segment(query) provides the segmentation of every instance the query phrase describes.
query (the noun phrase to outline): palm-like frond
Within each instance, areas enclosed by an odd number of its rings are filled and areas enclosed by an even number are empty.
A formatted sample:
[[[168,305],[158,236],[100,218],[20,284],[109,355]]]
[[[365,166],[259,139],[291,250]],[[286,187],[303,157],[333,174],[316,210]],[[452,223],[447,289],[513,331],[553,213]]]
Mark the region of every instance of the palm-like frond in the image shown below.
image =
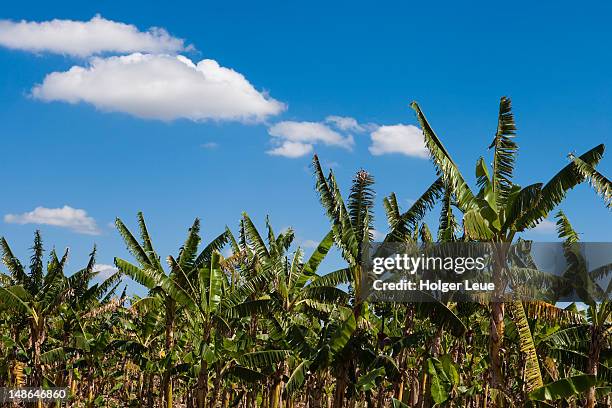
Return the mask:
[[[243,213],[243,218],[245,233],[249,241],[254,248],[255,252],[259,258],[263,261],[269,260],[270,254],[265,243],[254,224],[253,223],[247,213]]]
[[[281,361],[284,361],[290,353],[290,350],[266,350],[262,351],[258,351],[243,354],[238,360],[244,365],[251,368],[260,367],[264,367],[271,366]]]
[[[384,208],[389,226],[392,227],[396,225],[401,221],[401,217],[400,210],[395,193],[391,193],[388,197],[383,197],[383,208]]]
[[[131,308],[137,311],[143,315],[147,315],[151,311],[160,309],[162,305],[162,299],[158,296],[149,296],[139,299],[131,304]]]
[[[517,220],[516,224],[519,231],[527,228],[531,228],[548,215],[563,199],[568,191],[585,180],[584,176],[580,172],[576,164],[572,161],[561,170],[542,188],[539,199],[535,206]],[[579,157],[583,162],[593,167],[597,165],[601,159],[605,150],[605,146],[601,144],[588,151]]]
[[[2,251],[2,260],[8,269],[14,281],[19,284],[26,285],[28,284],[29,278],[24,269],[19,259],[15,257],[7,241],[2,237],[0,240],[0,244]]]
[[[17,285],[5,288],[0,287],[0,304],[10,309],[16,310],[21,313],[25,313],[30,315],[34,317],[36,316],[34,312],[28,303],[30,299],[30,296],[24,287],[20,285]]]
[[[543,386],[543,383],[537,355],[533,339],[527,318],[521,302],[516,301],[508,303],[512,311],[512,312],[519,336],[520,350],[525,354],[525,371],[524,371],[527,393]]]
[[[410,233],[414,231],[425,216],[434,206],[436,202],[442,195],[444,191],[444,181],[441,176],[431,184],[428,188],[411,206],[407,211],[401,214],[396,198],[394,194],[384,200],[383,204],[387,213],[387,219],[391,230],[385,239],[386,242],[402,242],[406,240]]]
[[[338,285],[343,284],[350,283],[352,277],[351,272],[349,268],[343,268],[327,274],[326,275],[318,276],[312,280],[312,281],[307,287],[327,286],[334,287]]]
[[[147,228],[143,213],[138,211],[137,215],[138,223],[140,231],[140,235],[143,242],[143,246],[144,250],[148,257],[151,261],[157,260],[161,269],[160,261],[159,263],[159,258],[156,253],[154,249],[150,235]]]
[[[316,275],[316,271],[323,260],[331,248],[334,242],[334,236],[333,231],[329,231],[317,246],[302,268],[302,274],[299,276],[295,275],[295,280],[292,279],[290,283],[291,286],[295,285],[301,287],[310,279]]]
[[[606,207],[612,208],[612,182],[590,165],[581,159],[570,154],[570,159],[572,159],[577,168],[579,173],[587,180],[595,190],[604,200]]]
[[[506,231],[510,229],[516,230],[519,232],[523,230],[517,230],[517,222],[537,205],[540,199],[542,187],[542,183],[536,183],[531,185],[527,186],[516,192],[516,196],[513,197],[511,192],[511,196],[507,201],[507,206],[510,206],[506,210],[504,223],[501,229],[502,231]]]
[[[534,390],[528,395],[531,400],[541,401],[568,400],[572,397],[583,393],[590,387],[594,386],[597,382],[597,377],[592,375],[575,375],[575,376],[564,378],[548,384],[544,385],[539,388]]]
[[[239,382],[252,383],[256,383],[265,379],[265,375],[258,371],[242,366],[238,365],[234,365],[228,369],[224,372],[229,378],[238,380]]]
[[[372,209],[374,205],[375,194],[373,189],[374,179],[368,172],[362,169],[357,172],[353,180],[347,204],[348,210],[354,230],[360,232],[369,234],[373,220]],[[362,241],[362,236],[357,238]]]
[[[186,282],[180,282],[176,279],[170,276],[166,276],[160,281],[160,286],[166,294],[179,304],[188,308],[189,309],[196,310],[196,303],[193,297],[191,292],[186,288]]]
[[[11,277],[12,276],[7,275],[3,273],[0,273],[0,286],[10,286],[13,281]]]
[[[184,243],[179,252],[178,265],[185,271],[189,271],[193,268],[195,261],[197,253],[198,246],[200,242],[200,222],[197,217],[189,229],[188,235]]]
[[[285,390],[288,396],[294,395],[297,391],[301,389],[302,385],[303,385],[308,374],[308,369],[311,363],[310,361],[306,360],[300,363],[293,371],[290,376],[285,386]]]
[[[506,97],[502,97],[500,101],[497,130],[494,139],[489,148],[494,148],[493,174],[492,181],[493,190],[497,197],[497,202],[498,208],[503,208],[513,185],[512,180],[515,159],[518,148],[517,144],[513,140],[516,133],[516,128],[511,108],[511,100]]]
[[[430,153],[432,160],[438,171],[444,178],[447,185],[452,191],[456,198],[459,207],[464,213],[475,206],[474,195],[464,179],[457,166],[429,124],[425,116],[416,102],[412,102],[411,106],[415,111],[423,132],[425,143]]]
[[[585,317],[581,314],[568,309],[563,309],[549,303],[541,301],[531,301],[523,303],[523,308],[527,316],[532,319],[536,319],[554,324],[580,324],[586,321]]]
[[[333,196],[336,203],[336,217],[332,229],[335,233],[335,242],[342,251],[343,255],[348,262],[352,264],[358,264],[360,260],[361,241],[369,231],[359,230],[355,229],[345,205],[338,185],[334,174],[330,171],[327,181]]]
[[[66,357],[66,352],[64,347],[57,347],[47,351],[41,354],[40,358],[42,363],[49,364],[55,363],[59,361],[65,361]]]
[[[491,177],[487,166],[483,157],[480,157],[477,162],[476,169],[476,175],[477,183],[478,187],[482,190],[491,184]]]
[[[52,285],[57,278],[64,280],[65,278],[62,264],[60,262],[54,249],[50,252],[50,260],[47,265],[47,271],[44,275],[41,283],[40,291],[44,291],[48,287]],[[66,250],[67,255],[68,250]]]
[[[247,317],[259,314],[259,315],[268,314],[272,312],[275,308],[275,303],[270,299],[258,299],[243,302],[237,305],[227,309],[223,311],[224,315],[231,318],[236,318]]]
[[[316,188],[319,193],[319,198],[325,210],[328,217],[332,223],[332,228],[335,242],[342,252],[344,258],[351,264],[355,265],[360,262],[359,254],[360,248],[360,242],[357,238],[356,232],[353,227],[349,214],[342,199],[338,185],[332,172],[331,171],[328,178],[324,176],[318,157],[315,155],[313,159],[313,164],[316,180]]]
[[[337,303],[345,303],[348,299],[348,294],[342,290],[338,288],[331,286],[314,286],[310,285],[305,288],[302,297],[306,299],[310,299],[322,302]]]
[[[30,271],[30,292],[33,293],[39,289],[42,283],[44,271],[43,270],[43,257],[44,251],[43,247],[42,238],[39,230],[36,230],[35,233],[33,246],[31,247],[32,255],[30,259],[30,263],[29,267]]]
[[[559,210],[555,216],[557,220],[556,222],[558,237],[564,240],[564,244],[573,244],[579,241],[579,237],[577,232],[573,228],[569,220],[563,211]]]
[[[114,262],[115,266],[119,269],[119,271],[133,279],[137,282],[149,289],[152,289],[160,284],[161,278],[159,272],[149,268],[141,268],[131,263],[120,258],[115,257]]]
[[[338,326],[332,335],[328,344],[329,348],[333,355],[337,354],[346,346],[350,339],[352,334],[356,328],[356,322],[354,314],[350,314],[349,317]]]
[[[427,224],[426,223],[422,223],[418,231],[419,231],[419,239],[424,243],[432,243],[433,241],[433,237],[429,228]]]
[[[207,293],[208,297],[207,310],[209,314],[216,310],[221,300],[223,281],[222,271],[220,270],[219,263],[220,256],[218,252],[213,252],[210,264],[210,269],[208,275],[208,280]],[[200,272],[203,273],[201,268]]]
[[[122,221],[118,217],[115,223],[116,227],[123,239],[126,244],[128,250],[137,260],[141,265],[150,267],[151,268],[155,267],[155,264],[151,262],[147,253],[132,234]],[[142,219],[141,224],[141,230],[144,223],[144,219]],[[150,246],[150,239],[147,245]]]
[[[102,282],[96,286],[96,290],[94,292],[93,296],[99,299],[103,296],[107,298],[113,294],[117,287],[121,282],[120,282],[123,275],[122,271],[117,271]]]
[[[572,349],[577,350],[588,350],[588,345],[590,341],[589,336],[589,329],[588,325],[576,325],[557,330],[547,335],[540,339],[538,347],[543,346]]]
[[[458,224],[454,215],[452,208],[452,195],[449,189],[446,189],[442,201],[442,205],[439,220],[438,241],[445,242],[450,242],[455,240],[455,233]]]
[[[225,231],[216,237],[205,246],[196,259],[193,266],[194,269],[199,269],[203,265],[211,261],[212,255],[215,251],[221,251],[226,244],[231,240],[233,240],[232,249],[236,252],[240,252],[234,249],[234,245],[235,241],[232,235],[230,229],[226,227]]]

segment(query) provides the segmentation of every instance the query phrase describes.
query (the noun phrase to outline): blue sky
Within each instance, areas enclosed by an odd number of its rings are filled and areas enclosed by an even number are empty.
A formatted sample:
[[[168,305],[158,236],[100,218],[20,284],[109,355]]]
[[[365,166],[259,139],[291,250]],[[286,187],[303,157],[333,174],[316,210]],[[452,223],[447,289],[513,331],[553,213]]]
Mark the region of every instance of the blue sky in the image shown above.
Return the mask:
[[[193,218],[201,216],[205,239],[219,234],[227,223],[234,230],[243,210],[262,226],[267,213],[278,230],[294,226],[299,243],[321,239],[328,225],[315,193],[310,161],[315,151],[326,167],[332,167],[346,190],[355,171],[364,167],[376,177],[378,197],[376,228],[386,229],[380,200],[394,190],[405,209],[435,178],[433,166],[421,153],[412,127],[416,122],[408,103],[416,99],[466,176],[473,182],[474,163],[481,155],[491,158],[486,149],[494,133],[499,97],[506,94],[513,99],[520,149],[515,180],[522,185],[547,180],[567,162],[566,155],[609,142],[612,129],[612,28],[609,23],[612,5],[601,2],[579,7],[574,3],[557,2],[552,6],[515,2],[501,10],[490,4],[387,2],[374,7],[371,2],[231,2],[131,2],[128,6],[113,2],[20,2],[2,5],[0,29],[0,137],[2,141],[0,169],[4,177],[0,207],[0,232],[24,259],[35,229],[40,228],[48,247],[72,248],[71,270],[81,267],[93,243],[98,243],[100,264],[111,264],[113,255],[128,257],[119,235],[108,225],[118,216],[135,228],[135,213],[143,210],[161,256],[176,252]],[[612,221],[601,200],[585,185],[571,192],[562,206],[585,241],[610,241]],[[15,31],[15,21],[46,22],[54,19],[82,21],[87,28],[98,14],[112,32],[79,34],[62,25],[43,35],[32,25],[19,26],[27,31]],[[205,74],[229,74],[219,92],[191,66],[174,58],[177,53],[195,63],[209,58],[220,66],[206,66]],[[23,216],[39,207],[59,209],[67,206],[87,213],[62,212],[64,227],[40,224],[44,212]],[[127,56],[141,51],[138,70],[119,84],[104,82],[123,74]],[[546,226],[526,235],[537,240],[554,240],[554,229]],[[151,83],[162,87],[152,102],[137,88]],[[174,87],[164,88],[167,79],[185,81],[183,93],[173,94]],[[612,153],[608,152],[599,168],[606,175],[612,174]],[[73,66],[86,71],[86,86],[74,82]],[[330,116],[355,119],[343,122],[344,130]],[[125,91],[125,95],[111,92],[113,85]],[[161,27],[168,33],[149,31],[150,27]],[[171,78],[165,68],[179,70]],[[340,263],[332,258],[327,268]]]

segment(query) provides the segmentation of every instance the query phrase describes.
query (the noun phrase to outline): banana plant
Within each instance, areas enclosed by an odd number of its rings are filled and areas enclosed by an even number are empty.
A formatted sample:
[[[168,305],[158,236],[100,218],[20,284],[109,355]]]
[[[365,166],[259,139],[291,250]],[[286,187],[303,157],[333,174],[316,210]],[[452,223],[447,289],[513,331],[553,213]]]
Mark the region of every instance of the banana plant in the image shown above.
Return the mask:
[[[415,112],[423,133],[425,143],[435,166],[456,201],[457,208],[463,213],[462,225],[467,239],[475,241],[496,243],[498,255],[493,277],[497,290],[501,290],[505,285],[503,277],[506,267],[507,246],[502,243],[512,243],[517,234],[535,226],[551,212],[565,198],[567,191],[586,180],[585,176],[573,160],[546,183],[536,183],[523,187],[512,182],[518,146],[514,140],[516,133],[516,128],[509,98],[503,96],[500,101],[497,130],[489,148],[493,150],[493,162],[491,172],[482,157],[477,161],[476,172],[479,190],[478,194],[474,194],[468,185],[456,164],[430,125],[418,104],[414,101],[411,106]],[[502,373],[502,345],[504,333],[504,302],[491,302],[490,340],[489,351],[491,363],[491,386],[502,390],[505,386]],[[577,158],[594,169],[604,154],[604,145],[598,145]]]
[[[315,372],[316,347],[306,339],[313,332],[311,327],[313,320],[309,315],[319,315],[321,321],[329,322],[329,313],[339,312],[346,318],[353,313],[347,306],[348,294],[336,286],[347,281],[349,272],[346,268],[323,275],[316,274],[318,268],[333,244],[333,235],[330,231],[321,241],[307,260],[303,262],[303,251],[299,247],[289,256],[288,251],[293,240],[293,231],[288,230],[276,236],[268,219],[266,223],[268,247],[261,235],[247,214],[243,214],[244,233],[251,249],[251,255],[257,258],[251,265],[257,276],[269,274],[271,286],[266,289],[270,296],[253,301],[264,305],[267,311],[265,318],[270,326],[271,335],[287,348],[296,349],[299,357],[294,364],[284,360],[274,371],[271,407],[277,407],[281,398],[281,392],[283,388],[283,374],[291,372],[285,386],[285,396],[290,399],[306,380],[309,372]],[[327,364],[318,364],[319,369],[327,368]]]
[[[9,270],[10,275],[1,274],[4,285],[0,286],[0,307],[12,311],[20,322],[16,325],[17,330],[25,329],[29,331],[27,344],[23,349],[28,351],[33,370],[29,385],[36,388],[53,382],[51,375],[43,372],[43,363],[52,356],[58,357],[66,354],[63,346],[50,348],[48,334],[52,324],[59,319],[64,322],[67,315],[74,315],[73,308],[81,311],[82,314],[91,313],[92,308],[108,302],[113,293],[120,275],[115,274],[99,284],[90,285],[90,280],[98,273],[93,270],[95,262],[95,247],[90,256],[88,266],[67,278],[64,273],[64,267],[68,258],[68,249],[60,259],[53,249],[50,254],[50,259],[44,271],[44,249],[40,231],[36,231],[29,268],[25,269],[4,238],[0,238],[3,262]],[[18,344],[19,334],[15,333],[15,345]],[[28,327],[23,327],[24,322]]]
[[[365,170],[361,170],[354,176],[347,204],[345,205],[333,171],[325,178],[317,156],[312,160],[315,171],[316,185],[320,200],[332,224],[332,232],[335,242],[349,266],[346,277],[353,294],[353,312],[358,327],[361,315],[367,311],[368,305],[364,302],[365,290],[362,286],[362,267],[363,251],[367,249],[372,237],[372,210],[374,203],[373,179]],[[449,206],[445,208],[447,212],[444,216],[446,221],[443,228],[444,234],[454,236],[454,222],[450,208],[450,194],[445,193],[444,179],[438,178],[412,206],[407,212],[401,212],[395,193],[385,198],[383,202],[389,225],[389,230],[382,243],[397,242],[414,242],[414,235],[421,231],[427,237],[431,236],[426,225],[419,230],[419,223],[440,198],[446,195]],[[441,302],[433,302],[417,307],[419,315],[436,315],[441,326],[452,325],[459,336],[465,331],[465,325]],[[334,406],[342,406],[344,399],[345,389],[347,385],[343,379],[342,368],[347,369],[346,363],[340,365],[341,369],[334,397]],[[351,327],[351,321],[346,320],[346,327]],[[346,344],[355,345],[347,340]],[[345,361],[351,361],[349,356]]]
[[[176,261],[180,268],[175,268],[166,273],[154,248],[142,212],[137,215],[142,245],[134,236],[120,219],[116,218],[116,226],[127,246],[128,250],[137,261],[139,266],[117,257],[113,260],[117,268],[123,273],[149,289],[150,295],[140,301],[142,305],[161,305],[164,311],[165,329],[165,353],[168,357],[163,382],[165,407],[169,408],[173,407],[173,390],[171,374],[172,363],[172,353],[175,341],[175,327],[177,308],[177,301],[183,300],[181,291],[176,288],[185,289],[191,275],[210,260],[214,251],[222,248],[228,242],[228,235],[227,230],[215,238],[198,254],[197,250],[200,239],[199,233],[200,227],[200,222],[197,218],[190,229],[184,244],[180,250]]]
[[[559,238],[563,239],[563,248],[568,268],[564,275],[567,281],[570,290],[574,290],[583,302],[588,305],[587,316],[589,322],[588,333],[584,332],[590,339],[588,354],[588,362],[585,373],[597,378],[598,370],[600,366],[600,354],[603,346],[609,341],[612,325],[612,303],[609,298],[612,285],[611,282],[605,290],[599,286],[598,281],[612,274],[612,263],[603,265],[591,271],[587,270],[587,264],[577,244],[579,240],[579,235],[574,229],[564,212],[560,211],[556,214],[557,222],[557,230]],[[594,383],[589,388],[587,395],[587,408],[593,408],[596,400]],[[595,177],[595,180],[602,180],[593,174],[591,169],[591,176],[586,173],[587,177]],[[579,163],[580,168],[584,168],[585,163]],[[605,194],[610,190],[600,189]],[[607,368],[603,367],[608,372]]]

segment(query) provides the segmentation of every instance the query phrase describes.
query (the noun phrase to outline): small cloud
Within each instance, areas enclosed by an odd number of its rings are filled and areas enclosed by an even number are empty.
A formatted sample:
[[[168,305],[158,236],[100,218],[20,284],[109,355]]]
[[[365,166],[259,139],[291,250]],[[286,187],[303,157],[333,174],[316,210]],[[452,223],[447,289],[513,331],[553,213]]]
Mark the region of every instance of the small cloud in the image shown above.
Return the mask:
[[[165,29],[153,27],[144,33],[133,25],[112,21],[97,15],[88,21],[80,21],[56,19],[49,21],[37,22],[24,20],[17,22],[9,20],[0,20],[0,45],[8,48],[33,52],[46,52],[83,57],[104,53],[131,53],[135,52],[158,53],[174,53],[192,48],[184,46],[184,40],[171,36]]]
[[[322,143],[326,145],[339,147],[351,150],[354,144],[352,136],[344,136],[337,131],[333,130],[323,123],[317,122],[306,122],[284,121],[275,124],[268,129],[268,133],[272,136],[272,142],[279,146],[267,152],[270,154],[293,158],[301,157],[309,153],[313,150],[315,144]]]
[[[60,101],[74,104],[84,102],[92,105],[102,111],[126,113],[136,117],[166,121],[185,119],[200,122],[209,120],[224,121],[237,121],[245,123],[260,122],[285,110],[286,105],[257,90],[241,73],[219,65],[216,60],[204,59],[196,63],[183,56],[135,53],[130,55],[103,58],[93,57],[86,66],[74,66],[63,72],[53,72],[47,75],[42,82],[32,89],[32,97],[45,102]]]
[[[542,234],[548,234],[555,233],[556,231],[556,224],[555,222],[548,219],[544,219],[538,223],[535,227],[531,229],[531,231]]]
[[[118,272],[118,270],[114,265],[104,264],[98,264],[96,263],[93,268],[93,271],[97,273],[96,277],[100,279],[100,280],[104,280],[107,279],[113,275]]]
[[[417,126],[399,124],[397,125],[385,125],[379,127],[371,133],[371,137],[372,145],[369,147],[370,153],[376,156],[393,153],[399,153],[411,157],[424,158],[428,158],[428,151],[424,142],[422,132]]]
[[[214,149],[218,147],[219,145],[218,143],[214,142],[208,142],[200,145],[201,148],[208,149]]]
[[[313,151],[313,146],[310,144],[306,144],[298,142],[284,141],[281,145],[266,152],[271,155],[281,156],[289,158],[296,158],[301,157]]]
[[[328,116],[324,121],[331,124],[337,128],[343,131],[347,131],[362,132],[366,130],[363,126],[358,123],[356,119],[349,117],[336,116],[332,115],[333,116]]]
[[[100,232],[93,218],[88,216],[86,211],[82,209],[76,209],[66,205],[61,208],[53,208],[37,207],[32,211],[21,214],[5,214],[4,219],[5,223],[24,224],[33,224],[48,225],[66,228],[74,232],[91,235],[99,235]]]

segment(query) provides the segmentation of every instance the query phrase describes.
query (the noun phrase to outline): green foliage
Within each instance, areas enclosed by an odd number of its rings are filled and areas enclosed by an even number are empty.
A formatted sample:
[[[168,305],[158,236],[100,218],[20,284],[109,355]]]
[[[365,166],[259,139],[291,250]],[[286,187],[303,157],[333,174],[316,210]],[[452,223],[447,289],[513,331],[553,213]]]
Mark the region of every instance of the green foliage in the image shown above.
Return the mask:
[[[545,401],[550,401],[562,399],[567,399],[573,396],[584,393],[589,388],[595,385],[597,381],[595,376],[589,375],[578,375],[561,379],[545,385],[536,389],[529,394],[529,398],[532,400]]]
[[[589,307],[581,312],[575,306],[562,309],[544,302],[506,303],[499,336],[500,353],[492,354],[492,304],[443,302],[432,297],[421,303],[370,303],[362,295],[362,253],[371,243],[376,203],[373,175],[362,169],[354,175],[345,201],[333,171],[325,174],[316,155],[313,160],[316,191],[330,226],[315,249],[298,248],[292,228],[276,233],[268,216],[263,230],[244,212],[239,219],[236,235],[228,228],[204,242],[201,220],[195,218],[177,252],[162,259],[156,252],[143,214],[138,212],[136,235],[118,218],[115,223],[129,254],[113,258],[118,272],[103,280],[95,271],[96,247],[91,252],[86,266],[69,275],[65,273],[69,251],[45,253],[41,233],[36,232],[29,261],[21,264],[4,238],[0,238],[4,270],[0,275],[0,385],[7,387],[53,385],[71,388],[73,406],[220,406],[326,406],[329,399],[335,408],[346,406],[481,406],[503,402],[508,406],[584,406],[595,401],[605,405],[612,382],[611,334],[612,304],[604,300],[612,291],[612,282],[605,288],[596,284],[610,277],[612,264],[590,270],[576,247],[580,237],[563,211],[556,214],[558,232],[569,267],[563,277],[555,279],[540,272],[533,261],[511,267],[545,286],[562,285],[564,290],[575,290]],[[382,200],[388,226],[384,241],[417,245],[434,242],[478,241],[502,243],[517,242],[520,233],[551,214],[572,187],[588,181],[609,207],[611,199],[610,181],[595,169],[604,152],[603,144],[579,156],[570,155],[570,162],[548,182],[521,187],[513,181],[518,148],[510,100],[504,96],[500,101],[496,132],[492,144],[492,169],[481,156],[475,167],[477,193],[473,193],[459,169],[416,103],[412,103],[437,174],[434,181],[405,212],[400,207],[401,199],[393,192]],[[121,277],[129,277],[149,290],[145,297],[127,296]],[[345,262],[329,271],[324,261],[335,245]],[[440,209],[437,232],[422,222],[435,207]],[[494,359],[503,359],[501,385],[491,382]]]

